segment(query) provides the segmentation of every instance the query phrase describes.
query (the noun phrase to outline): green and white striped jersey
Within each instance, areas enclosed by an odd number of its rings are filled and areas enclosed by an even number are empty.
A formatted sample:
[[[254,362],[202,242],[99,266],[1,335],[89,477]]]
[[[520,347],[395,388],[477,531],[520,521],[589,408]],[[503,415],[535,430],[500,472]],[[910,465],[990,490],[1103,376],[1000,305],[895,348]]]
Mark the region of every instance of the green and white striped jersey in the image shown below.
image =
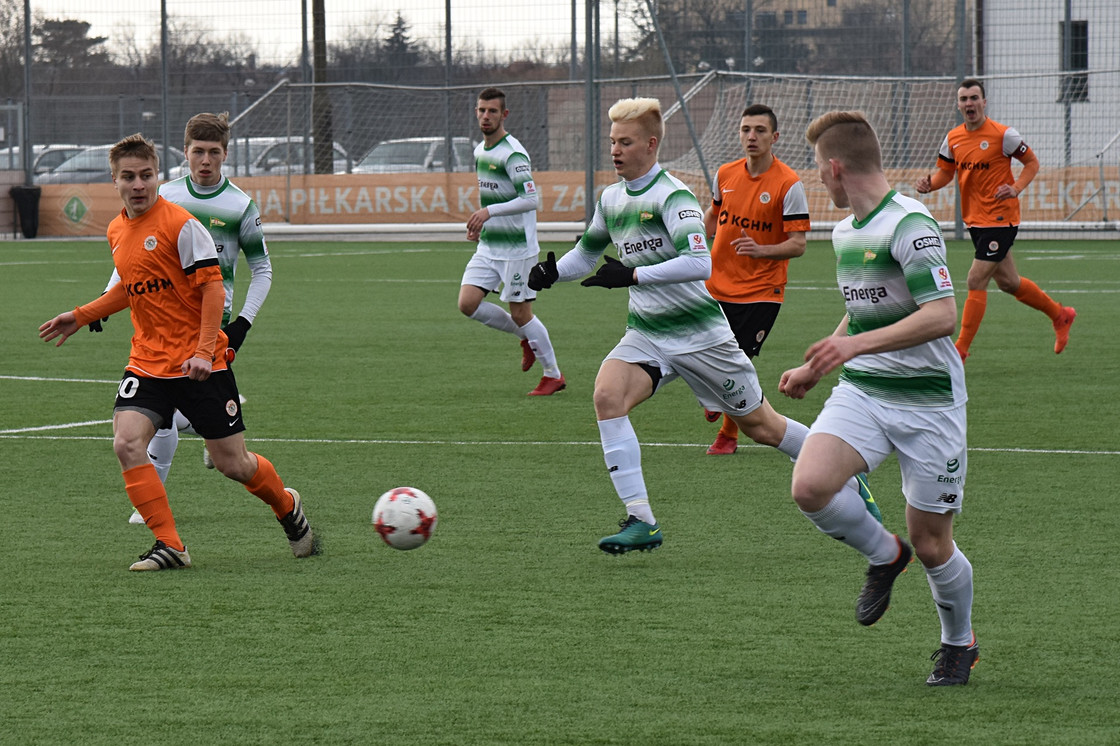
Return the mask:
[[[536,228],[537,191],[532,176],[530,159],[526,150],[514,136],[507,134],[497,143],[488,149],[484,142],[477,145],[474,152],[481,207],[490,209],[490,217],[483,225],[477,249],[478,254],[492,259],[507,260],[534,258],[540,254]]]
[[[850,216],[837,224],[831,237],[837,261],[837,280],[846,303],[849,335],[888,326],[914,313],[922,303],[954,295],[941,230],[922,202],[891,191],[873,213],[861,222]],[[843,366],[840,378],[890,407],[933,410],[954,408],[967,400],[962,362],[949,336],[942,337],[906,349],[857,356]]]
[[[592,220],[576,247],[593,264],[612,243],[619,259],[627,267],[654,266],[683,255],[709,254],[701,210],[696,198],[686,185],[662,169],[648,185],[637,191],[630,191],[624,181],[609,185],[601,194]],[[703,279],[683,282],[639,284],[629,287],[629,307],[627,326],[644,334],[669,353],[676,354],[697,351],[734,338],[721,308],[708,292]]]
[[[160,195],[185,208],[208,230],[216,244],[225,292],[225,304],[222,324],[228,323],[233,314],[234,279],[239,251],[243,251],[252,274],[252,279],[241,311],[237,314],[253,322],[270,287],[272,270],[258,208],[250,197],[225,177],[220,185],[214,188],[201,188],[194,184],[188,175],[160,185]]]

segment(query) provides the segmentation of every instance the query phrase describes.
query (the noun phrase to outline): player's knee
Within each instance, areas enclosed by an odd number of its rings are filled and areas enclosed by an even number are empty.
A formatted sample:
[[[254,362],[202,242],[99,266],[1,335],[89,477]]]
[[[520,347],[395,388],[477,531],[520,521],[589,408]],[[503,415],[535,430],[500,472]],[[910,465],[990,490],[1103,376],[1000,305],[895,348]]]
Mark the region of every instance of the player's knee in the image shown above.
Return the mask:
[[[460,298],[458,302],[458,310],[465,316],[469,318],[477,311],[479,304],[478,302],[474,302],[470,300]]]

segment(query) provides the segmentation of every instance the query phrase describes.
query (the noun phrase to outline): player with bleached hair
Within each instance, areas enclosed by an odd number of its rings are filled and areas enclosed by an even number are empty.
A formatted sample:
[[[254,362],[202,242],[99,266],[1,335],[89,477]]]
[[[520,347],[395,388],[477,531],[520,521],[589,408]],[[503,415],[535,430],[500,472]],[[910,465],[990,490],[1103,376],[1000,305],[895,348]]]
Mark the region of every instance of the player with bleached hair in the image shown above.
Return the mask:
[[[888,608],[893,584],[916,553],[924,568],[941,623],[941,646],[933,655],[936,665],[926,684],[934,686],[965,685],[979,653],[971,622],[973,595],[972,565],[953,540],[953,516],[961,510],[967,473],[966,394],[963,363],[952,342],[957,310],[942,237],[938,224],[920,202],[893,191],[882,169],[880,144],[874,130],[861,112],[832,111],[811,122],[805,136],[813,146],[820,179],[837,208],[850,208],[853,214],[836,224],[832,237],[846,313],[832,334],[808,347],[803,366],[784,372],[778,390],[793,398],[802,398],[828,373],[841,366],[840,378],[813,424],[793,470],[792,495],[800,510],[820,531],[855,549],[870,562],[856,606],[857,621],[865,626],[876,623]],[[897,454],[906,506],[906,526],[912,546],[871,518],[857,498],[836,490],[855,474],[876,469],[892,452]]]
[[[705,409],[726,412],[750,438],[796,458],[808,429],[802,424],[777,413],[764,398],[753,365],[736,341],[726,318],[704,285],[712,269],[700,204],[686,185],[659,166],[658,153],[665,129],[658,100],[649,98],[622,99],[610,108],[610,154],[620,181],[602,190],[592,220],[575,247],[557,261],[552,252],[530,272],[529,285],[536,289],[549,288],[554,282],[575,280],[592,271],[609,246],[620,258],[607,257],[596,273],[582,281],[582,286],[629,287],[629,307],[626,334],[601,364],[595,383],[593,399],[607,471],[627,513],[617,533],[601,538],[598,548],[612,554],[654,549],[663,543],[662,528],[653,514],[642,470],[640,445],[628,413],[669,381],[682,377]],[[856,479],[841,488],[863,505]]]

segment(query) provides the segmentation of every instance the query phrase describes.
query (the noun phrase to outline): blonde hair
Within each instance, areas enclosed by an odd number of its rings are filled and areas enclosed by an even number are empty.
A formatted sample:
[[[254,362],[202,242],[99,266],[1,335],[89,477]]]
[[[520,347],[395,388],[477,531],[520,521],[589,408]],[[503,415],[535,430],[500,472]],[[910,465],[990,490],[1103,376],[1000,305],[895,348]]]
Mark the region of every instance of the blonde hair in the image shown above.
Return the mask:
[[[806,138],[818,151],[823,159],[834,159],[843,163],[849,172],[856,174],[872,173],[882,170],[881,148],[876,133],[862,111],[830,111],[811,122],[806,131]]]
[[[664,124],[662,118],[661,105],[658,99],[652,98],[632,98],[628,99],[621,99],[611,106],[608,112],[608,116],[612,122],[637,122],[648,135],[656,137],[659,144],[664,137]]]
[[[139,133],[135,133],[120,140],[110,148],[109,157],[112,175],[116,178],[118,165],[121,159],[131,157],[152,161],[157,172],[159,167],[159,158],[157,150],[153,142]]]

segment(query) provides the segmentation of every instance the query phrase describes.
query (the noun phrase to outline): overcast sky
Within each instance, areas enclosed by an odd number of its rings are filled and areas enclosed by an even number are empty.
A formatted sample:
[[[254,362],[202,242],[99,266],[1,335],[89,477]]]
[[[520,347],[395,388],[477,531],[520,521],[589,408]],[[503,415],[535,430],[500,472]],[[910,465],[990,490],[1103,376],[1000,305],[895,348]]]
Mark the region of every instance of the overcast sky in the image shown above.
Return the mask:
[[[508,51],[550,47],[565,52],[570,47],[572,0],[452,0],[451,16],[453,46]],[[251,37],[263,61],[288,62],[298,59],[302,36],[301,0],[166,0],[167,14],[173,19],[188,19],[200,28],[213,29],[220,39],[233,35]],[[443,47],[444,0],[326,0],[328,43],[341,41],[357,31],[389,26],[400,12],[410,24],[413,40],[425,40],[439,50]],[[32,11],[50,18],[69,18],[91,22],[91,35],[109,37],[110,46],[118,46],[131,36],[143,50],[159,42],[160,4],[151,0],[113,0],[104,4],[76,3],[72,0],[31,0]],[[608,0],[602,3],[602,36],[613,39],[614,4]],[[576,0],[576,36],[581,41],[584,34],[584,0]],[[625,32],[626,20],[619,25]]]

